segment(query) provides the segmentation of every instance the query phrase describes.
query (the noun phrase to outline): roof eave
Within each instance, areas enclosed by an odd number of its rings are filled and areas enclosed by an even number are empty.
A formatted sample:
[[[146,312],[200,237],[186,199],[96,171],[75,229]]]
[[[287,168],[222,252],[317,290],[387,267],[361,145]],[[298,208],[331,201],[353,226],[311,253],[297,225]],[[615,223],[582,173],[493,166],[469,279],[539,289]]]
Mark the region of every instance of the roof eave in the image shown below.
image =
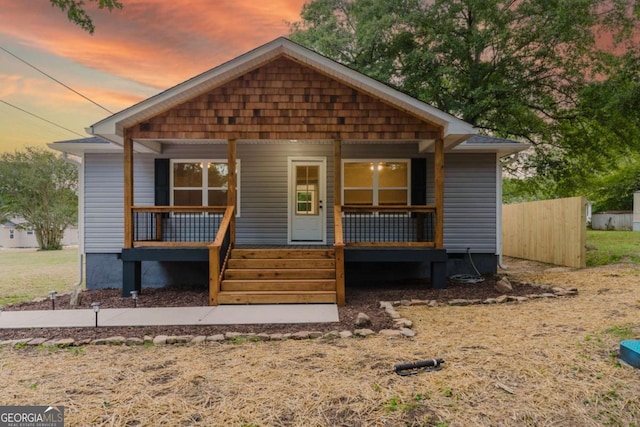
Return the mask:
[[[529,149],[532,145],[523,143],[491,143],[471,144],[466,142],[455,147],[451,152],[460,153],[497,153],[501,157],[505,157]]]

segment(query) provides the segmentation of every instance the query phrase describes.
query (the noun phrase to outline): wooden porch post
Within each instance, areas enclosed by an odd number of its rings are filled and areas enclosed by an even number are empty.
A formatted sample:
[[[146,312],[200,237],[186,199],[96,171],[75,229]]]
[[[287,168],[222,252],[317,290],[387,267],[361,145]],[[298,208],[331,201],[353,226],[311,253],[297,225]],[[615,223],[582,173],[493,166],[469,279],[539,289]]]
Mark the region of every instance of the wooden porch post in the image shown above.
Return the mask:
[[[434,155],[434,170],[435,192],[436,219],[435,228],[435,249],[443,249],[444,207],[444,140],[441,132],[439,137],[435,140]]]
[[[134,227],[132,214],[132,210],[134,198],[134,188],[133,190],[134,180],[133,143],[129,130],[125,128],[123,131],[124,165],[124,248],[133,248],[133,237]]]
[[[341,196],[342,196],[341,189],[341,162],[342,158],[341,153],[341,140],[336,139],[338,140],[334,140],[334,206],[341,206],[342,201]]]
[[[341,140],[334,140],[334,222],[334,244],[336,287],[336,302],[338,306],[343,306],[346,304],[345,289],[344,252],[344,245],[342,231],[342,206],[341,167],[342,160],[341,151]]]
[[[228,139],[228,163],[227,161],[228,168],[228,191],[227,206],[235,206],[236,212],[238,208],[236,205],[237,203],[237,179],[236,164],[237,160],[236,139]],[[235,212],[231,219],[230,226],[230,238],[232,247],[235,243],[236,214]]]

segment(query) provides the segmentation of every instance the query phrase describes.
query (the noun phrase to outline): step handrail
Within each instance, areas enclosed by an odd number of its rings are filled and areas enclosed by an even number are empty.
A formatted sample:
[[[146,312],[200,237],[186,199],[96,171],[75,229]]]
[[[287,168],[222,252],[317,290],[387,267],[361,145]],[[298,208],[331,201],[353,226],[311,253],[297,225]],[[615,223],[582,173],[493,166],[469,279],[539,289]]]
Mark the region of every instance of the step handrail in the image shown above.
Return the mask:
[[[224,274],[231,251],[233,249],[235,238],[232,234],[234,233],[233,221],[235,213],[235,206],[232,205],[227,207],[214,241],[209,247],[209,306],[218,306],[218,295],[220,291],[221,281]]]

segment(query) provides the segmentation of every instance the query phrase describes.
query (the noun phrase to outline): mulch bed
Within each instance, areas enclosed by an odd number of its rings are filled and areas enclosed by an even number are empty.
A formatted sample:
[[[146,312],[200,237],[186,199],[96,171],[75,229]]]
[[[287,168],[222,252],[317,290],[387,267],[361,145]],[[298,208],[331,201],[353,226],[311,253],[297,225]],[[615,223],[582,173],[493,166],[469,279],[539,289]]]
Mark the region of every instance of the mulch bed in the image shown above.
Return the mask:
[[[392,320],[379,307],[379,301],[395,301],[416,299],[433,300],[444,303],[454,299],[484,299],[497,297],[502,295],[494,289],[496,278],[488,275],[483,283],[473,284],[463,284],[449,281],[447,289],[432,289],[428,281],[378,285],[374,284],[364,287],[346,287],[347,306],[339,308],[340,322],[317,324],[275,324],[253,325],[195,326],[131,327],[67,328],[43,328],[0,330],[0,340],[43,337],[48,338],[72,338],[77,340],[103,338],[114,336],[137,337],[163,335],[213,335],[227,332],[254,333],[292,333],[302,331],[331,331],[352,330],[356,328],[354,322],[360,312],[367,314],[372,320],[371,330],[393,329]],[[170,287],[160,289],[144,288],[137,302],[137,307],[171,307],[208,306],[208,291],[204,289]],[[91,303],[99,301],[102,308],[123,308],[134,307],[131,298],[122,298],[120,289],[103,289],[81,291],[78,308],[84,309],[91,308]],[[51,310],[51,300],[44,300],[6,306],[4,311],[27,310]],[[542,292],[540,288],[527,284],[512,281],[513,291],[508,295],[523,296]],[[56,309],[72,309],[69,295],[61,295],[56,298]]]

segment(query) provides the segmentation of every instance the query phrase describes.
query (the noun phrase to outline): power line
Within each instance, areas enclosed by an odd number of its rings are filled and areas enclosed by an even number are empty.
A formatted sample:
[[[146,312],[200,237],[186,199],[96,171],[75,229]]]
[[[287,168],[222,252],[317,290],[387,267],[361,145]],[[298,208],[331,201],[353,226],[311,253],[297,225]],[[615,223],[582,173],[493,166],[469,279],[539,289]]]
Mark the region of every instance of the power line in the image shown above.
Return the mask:
[[[26,110],[9,103],[3,100],[0,100],[0,103],[2,103],[13,108],[46,122],[57,127],[84,138],[87,135],[83,135],[58,124],[42,117],[30,112]]]
[[[65,84],[31,64],[13,53],[2,47],[0,49],[18,60],[44,75],[59,84],[90,102],[109,113],[114,115],[114,113],[96,102]]]

